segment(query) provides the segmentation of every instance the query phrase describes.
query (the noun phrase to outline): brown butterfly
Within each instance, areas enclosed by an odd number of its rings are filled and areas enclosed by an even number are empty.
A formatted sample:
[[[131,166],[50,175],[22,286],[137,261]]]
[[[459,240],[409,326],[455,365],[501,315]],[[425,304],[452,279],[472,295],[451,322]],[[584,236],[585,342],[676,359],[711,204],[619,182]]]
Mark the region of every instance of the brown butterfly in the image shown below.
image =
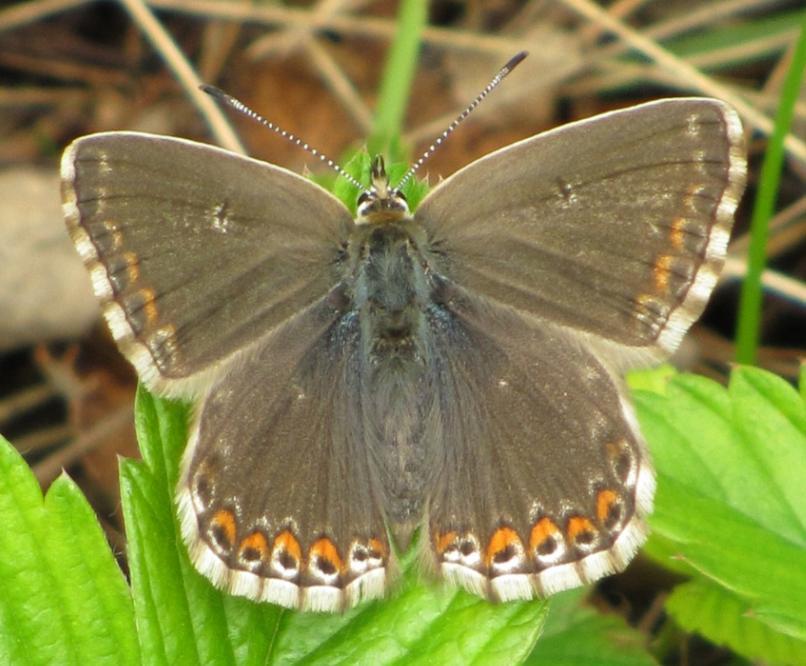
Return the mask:
[[[666,99],[576,122],[505,147],[470,164],[437,186],[412,214],[399,188],[389,185],[381,159],[373,162],[372,187],[360,193],[355,219],[341,202],[312,182],[279,167],[185,140],[125,131],[81,137],[65,151],[62,165],[64,210],[72,240],[85,261],[113,335],[147,387],[157,394],[194,400],[197,406],[176,497],[183,531],[193,564],[217,586],[236,594],[293,608],[335,611],[384,594],[396,568],[396,549],[405,548],[417,528],[424,566],[480,596],[498,600],[529,599],[586,583],[624,568],[645,538],[644,518],[652,507],[654,475],[619,373],[667,357],[702,311],[722,267],[734,212],[746,182],[742,126],[735,112],[716,99]]]

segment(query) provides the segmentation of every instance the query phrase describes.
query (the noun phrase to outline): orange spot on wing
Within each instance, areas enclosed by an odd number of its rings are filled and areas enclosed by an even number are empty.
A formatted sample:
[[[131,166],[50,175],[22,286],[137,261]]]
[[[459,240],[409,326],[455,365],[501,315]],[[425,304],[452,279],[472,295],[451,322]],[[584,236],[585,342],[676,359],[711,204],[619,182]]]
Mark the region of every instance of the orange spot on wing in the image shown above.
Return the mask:
[[[669,255],[660,255],[657,259],[653,267],[653,276],[655,287],[657,291],[663,293],[667,291],[671,268],[673,258]]]
[[[673,221],[671,227],[670,239],[672,244],[675,249],[679,250],[683,249],[685,236],[685,230],[687,223],[686,217],[676,217]]]
[[[614,505],[616,505],[619,499],[618,494],[612,490],[606,489],[598,492],[596,503],[596,514],[598,519],[601,523],[605,523],[609,516]]]
[[[329,563],[336,570],[341,572],[343,569],[343,564],[337,549],[333,543],[329,538],[323,537],[314,542],[309,551],[309,559],[313,561],[316,557]]]
[[[584,534],[588,534],[592,535],[596,532],[593,523],[587,518],[580,516],[575,516],[568,519],[567,530],[567,534],[568,538],[571,543],[576,543],[579,537]]]
[[[277,535],[273,544],[273,551],[283,551],[299,562],[301,559],[301,549],[298,541],[288,530],[284,530]]]
[[[450,531],[439,535],[438,534],[436,541],[436,550],[439,555],[443,554],[449,547],[455,543],[457,536],[456,531]]]
[[[532,529],[530,534],[529,545],[530,552],[535,553],[549,538],[556,538],[560,531],[558,527],[552,520],[547,517],[543,517],[536,522]]]
[[[149,323],[152,324],[157,320],[158,312],[156,304],[156,295],[153,289],[149,288],[143,288],[139,293],[143,302],[142,308],[146,318]]]
[[[370,538],[367,545],[371,557],[385,558],[386,554],[386,548],[383,542],[375,538]]]
[[[136,282],[140,276],[139,269],[139,259],[135,252],[127,251],[122,256],[126,264],[128,277],[131,282]]]
[[[485,562],[488,567],[493,563],[495,556],[506,551],[509,548],[513,547],[518,548],[522,548],[522,543],[520,538],[515,530],[507,526],[503,526],[496,530],[490,540],[487,547]]]
[[[237,527],[235,516],[231,511],[224,509],[220,509],[213,516],[211,523],[218,532],[227,542],[230,548],[234,545],[236,537]]]
[[[269,556],[269,545],[266,536],[261,532],[255,531],[242,540],[239,547],[239,554],[243,556],[251,551],[257,556],[248,558],[248,559],[261,560],[266,560]]]

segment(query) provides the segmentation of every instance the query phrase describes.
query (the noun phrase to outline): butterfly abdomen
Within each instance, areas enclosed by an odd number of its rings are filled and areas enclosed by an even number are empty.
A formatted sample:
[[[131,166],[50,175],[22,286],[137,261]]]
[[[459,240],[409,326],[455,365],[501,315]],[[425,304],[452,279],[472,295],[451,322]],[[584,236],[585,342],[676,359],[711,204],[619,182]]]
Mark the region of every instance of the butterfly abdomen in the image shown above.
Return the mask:
[[[427,483],[435,463],[433,443],[426,432],[435,397],[432,377],[433,355],[429,319],[433,303],[428,269],[422,248],[424,242],[415,223],[409,219],[394,223],[357,227],[350,246],[353,311],[357,314],[360,356],[358,381],[361,385],[361,409],[368,427],[367,436],[372,441],[373,465],[384,500],[384,513],[399,545],[404,548],[413,530],[422,520]]]

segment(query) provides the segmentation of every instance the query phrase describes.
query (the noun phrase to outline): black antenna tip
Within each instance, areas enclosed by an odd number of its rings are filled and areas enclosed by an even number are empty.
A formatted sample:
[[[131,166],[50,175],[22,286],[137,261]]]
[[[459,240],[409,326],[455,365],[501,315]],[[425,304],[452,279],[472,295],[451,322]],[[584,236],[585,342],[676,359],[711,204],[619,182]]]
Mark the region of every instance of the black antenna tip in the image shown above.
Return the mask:
[[[506,76],[508,74],[528,56],[528,51],[520,51],[512,57],[509,60],[502,68],[501,71],[502,76]]]
[[[216,87],[208,84],[200,84],[199,89],[213,97],[221,99],[228,97],[223,91]]]

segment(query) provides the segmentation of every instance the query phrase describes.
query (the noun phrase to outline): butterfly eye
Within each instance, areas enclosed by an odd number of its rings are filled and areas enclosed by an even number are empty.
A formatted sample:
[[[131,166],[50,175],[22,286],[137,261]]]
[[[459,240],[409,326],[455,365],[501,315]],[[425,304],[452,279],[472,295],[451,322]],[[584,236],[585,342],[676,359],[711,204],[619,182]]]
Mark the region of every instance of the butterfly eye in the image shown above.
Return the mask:
[[[371,198],[371,194],[369,192],[363,191],[359,196],[357,201],[358,205],[360,205],[366,202]]]

